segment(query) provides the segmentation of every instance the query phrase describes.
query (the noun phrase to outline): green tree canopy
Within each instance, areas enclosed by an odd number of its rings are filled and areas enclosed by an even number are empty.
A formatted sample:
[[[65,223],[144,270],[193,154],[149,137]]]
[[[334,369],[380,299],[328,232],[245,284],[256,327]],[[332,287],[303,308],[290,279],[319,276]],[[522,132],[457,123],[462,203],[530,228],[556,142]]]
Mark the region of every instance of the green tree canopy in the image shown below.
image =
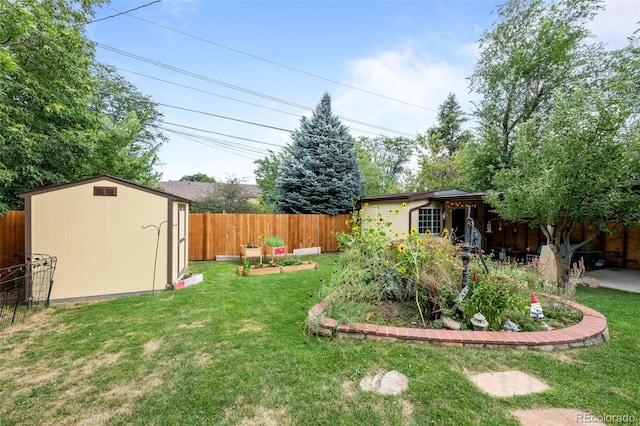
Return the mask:
[[[108,174],[142,183],[150,183],[158,178],[152,167],[158,161],[156,151],[163,138],[150,127],[160,116],[153,103],[108,69],[97,64],[93,44],[84,36],[84,25],[93,15],[92,8],[104,2],[100,0],[18,0],[14,1],[0,0],[0,76],[0,211],[20,208],[23,202],[16,194],[41,186],[66,182],[99,174]]]
[[[277,180],[278,176],[278,172],[284,158],[285,152],[276,153],[268,149],[268,155],[261,159],[254,161],[256,168],[254,172],[256,179],[256,183],[260,189],[261,193],[259,204],[260,210],[269,213],[275,212],[277,208],[278,196]]]
[[[180,181],[197,182],[207,182],[212,183],[216,182],[216,179],[203,173],[196,173],[192,175],[185,175],[181,177]]]
[[[249,201],[250,195],[243,184],[243,180],[234,176],[229,176],[224,183],[217,183],[212,191],[206,196],[193,202],[190,211],[197,213],[250,213],[255,210]]]
[[[279,210],[288,213],[310,213],[339,214],[351,212],[362,191],[362,182],[354,146],[354,141],[347,128],[331,110],[331,98],[326,92],[310,118],[302,117],[299,129],[292,134],[292,143],[286,150],[287,154],[280,167],[277,180],[278,196],[277,206]]]
[[[419,170],[410,180],[409,189],[416,191],[446,189],[455,188],[466,189],[468,184],[462,172],[461,160],[467,158],[459,154],[465,150],[472,138],[471,132],[464,128],[464,124],[468,119],[457,100],[454,94],[450,93],[438,110],[436,125],[429,128],[425,135],[418,135],[417,142],[420,148],[418,160]]]
[[[359,166],[363,182],[363,194],[369,196],[393,193],[398,191],[405,185],[402,180],[405,175],[407,165],[415,149],[415,140],[402,137],[393,138],[382,136],[378,137],[359,137],[355,144]]]
[[[539,227],[546,237],[550,247],[555,254],[561,277],[567,278],[572,252],[591,241],[600,231],[608,232],[617,224],[636,226],[640,218],[640,132],[628,123],[636,107],[623,96],[614,97],[585,82],[582,87],[568,94],[556,91],[551,111],[543,118],[539,112],[516,130],[514,140],[514,159],[511,167],[497,172],[495,182],[504,192],[502,196],[494,192],[486,199],[504,219],[526,223],[533,227]],[[582,223],[592,226],[595,231],[579,243],[570,240],[571,233]],[[561,252],[562,245],[566,248],[564,258]]]
[[[471,89],[483,96],[475,112],[479,125],[479,144],[471,148],[475,151],[470,157],[472,163],[466,173],[475,189],[484,190],[495,187],[492,181],[494,171],[510,166],[513,156],[514,134],[519,125],[528,121],[535,113],[543,117],[552,107],[552,96],[558,89],[566,93],[572,90],[575,82],[586,80],[597,81],[606,69],[600,61],[602,47],[587,43],[590,33],[585,25],[603,8],[601,0],[510,0],[497,8],[498,21],[480,37],[480,57],[471,78]]]

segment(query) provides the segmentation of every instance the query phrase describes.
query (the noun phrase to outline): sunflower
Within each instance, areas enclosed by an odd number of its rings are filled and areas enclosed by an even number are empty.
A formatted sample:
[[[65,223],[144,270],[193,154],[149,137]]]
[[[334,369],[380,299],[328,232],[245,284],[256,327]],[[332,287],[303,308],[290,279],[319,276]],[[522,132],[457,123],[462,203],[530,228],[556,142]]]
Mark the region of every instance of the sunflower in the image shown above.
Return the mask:
[[[405,252],[406,250],[406,246],[404,244],[400,244],[399,246],[398,244],[397,250],[401,253]]]
[[[417,228],[413,227],[412,227],[410,231],[411,234],[416,234],[418,232]]]
[[[407,207],[407,203],[405,202],[402,203],[402,208],[406,208]]]
[[[400,267],[399,267],[398,271],[402,274],[406,273],[406,268],[402,266]]]
[[[362,209],[360,209],[358,213],[360,216],[364,215],[364,210]]]

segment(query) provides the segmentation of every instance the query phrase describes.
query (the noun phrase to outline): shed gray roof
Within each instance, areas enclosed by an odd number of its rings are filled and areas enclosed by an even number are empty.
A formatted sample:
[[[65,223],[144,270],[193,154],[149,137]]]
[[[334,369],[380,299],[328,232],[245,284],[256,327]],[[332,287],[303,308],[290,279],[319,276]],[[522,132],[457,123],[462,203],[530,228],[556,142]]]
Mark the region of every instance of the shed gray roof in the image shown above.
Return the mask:
[[[178,181],[173,181],[160,181],[156,184],[161,190],[174,195],[192,200],[197,200],[205,197],[216,190],[222,185],[226,185],[226,183],[222,183]],[[247,191],[249,198],[260,198],[261,192],[258,186],[254,184],[239,184]]]

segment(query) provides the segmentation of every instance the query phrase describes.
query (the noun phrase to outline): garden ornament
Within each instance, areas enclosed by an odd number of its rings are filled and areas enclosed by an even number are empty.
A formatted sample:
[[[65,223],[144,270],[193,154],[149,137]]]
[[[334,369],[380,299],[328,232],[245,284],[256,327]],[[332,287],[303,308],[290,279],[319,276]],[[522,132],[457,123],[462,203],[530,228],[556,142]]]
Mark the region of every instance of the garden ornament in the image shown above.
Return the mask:
[[[536,321],[540,320],[540,319],[544,318],[543,311],[541,306],[535,294],[535,293],[532,292],[531,301],[530,314],[533,320]]]

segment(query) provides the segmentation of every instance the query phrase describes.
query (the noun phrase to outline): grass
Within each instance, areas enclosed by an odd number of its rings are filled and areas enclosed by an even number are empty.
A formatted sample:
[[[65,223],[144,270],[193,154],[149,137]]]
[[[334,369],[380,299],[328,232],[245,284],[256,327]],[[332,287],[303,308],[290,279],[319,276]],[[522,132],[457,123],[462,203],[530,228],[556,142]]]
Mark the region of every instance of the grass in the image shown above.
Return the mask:
[[[638,319],[640,315],[640,296],[611,290],[578,288],[576,300],[607,315],[612,341],[602,346],[557,352],[449,348],[411,343],[393,343],[319,338],[305,334],[304,326],[307,310],[317,302],[317,292],[332,273],[335,255],[313,257],[320,265],[319,269],[288,274],[247,277],[236,276],[236,263],[196,263],[190,270],[204,273],[205,281],[183,290],[95,303],[51,307],[22,323],[0,330],[0,425],[26,424],[212,424],[353,425],[364,424],[409,425],[448,424],[518,425],[510,411],[517,408],[548,407],[580,408],[597,415],[636,415],[640,419],[640,380],[636,372],[640,361]],[[552,387],[541,394],[496,399],[480,391],[465,377],[467,372],[501,371],[517,369],[533,374]],[[380,370],[398,370],[409,378],[409,388],[400,396],[383,396],[360,391],[358,383],[366,374]]]

